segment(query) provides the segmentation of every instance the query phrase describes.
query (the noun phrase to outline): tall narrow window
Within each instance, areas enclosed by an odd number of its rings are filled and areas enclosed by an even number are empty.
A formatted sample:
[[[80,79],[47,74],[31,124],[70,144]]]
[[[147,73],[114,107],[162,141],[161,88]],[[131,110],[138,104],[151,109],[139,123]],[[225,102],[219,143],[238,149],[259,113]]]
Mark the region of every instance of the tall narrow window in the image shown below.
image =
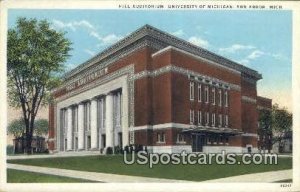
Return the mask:
[[[199,82],[198,84],[198,102],[201,102],[202,100],[202,86]]]
[[[165,133],[163,132],[159,132],[161,133],[157,133],[157,142],[160,143],[164,143],[165,141]]]
[[[215,113],[213,113],[212,116],[212,125],[214,128],[215,124]]]
[[[207,86],[205,88],[205,102],[208,103],[209,101],[209,90]]]
[[[222,106],[222,90],[219,90],[219,106]]]
[[[205,117],[206,120],[205,122],[207,127],[209,124],[209,113],[207,112],[205,113],[206,115],[205,114],[206,118]]]
[[[222,114],[219,114],[219,127],[222,127]]]
[[[180,133],[178,133],[177,136],[177,143],[181,143],[185,142],[184,137],[184,135]]]
[[[121,127],[121,93],[120,91],[114,95],[114,107],[115,115],[114,113],[115,119],[115,126],[119,128]]]
[[[200,111],[198,111],[198,125],[202,125],[202,112]]]
[[[225,98],[225,107],[228,107],[228,92],[226,90],[224,94]]]
[[[190,124],[194,124],[194,110],[190,110]]]
[[[228,127],[229,122],[228,121],[228,115],[225,115],[225,127]]]
[[[90,102],[86,102],[84,105],[84,129],[86,130],[90,130]]]
[[[72,108],[72,126],[74,131],[77,132],[78,132],[78,107],[76,106]]]
[[[98,104],[99,102],[99,109],[98,107],[99,117],[99,122],[98,124],[100,129],[103,129],[105,126],[105,101],[104,99],[106,98],[102,97],[103,98],[99,99]]]
[[[216,96],[215,92],[215,88],[212,88],[212,104],[215,105],[215,100]]]
[[[194,82],[190,82],[190,100],[193,101],[194,99]]]

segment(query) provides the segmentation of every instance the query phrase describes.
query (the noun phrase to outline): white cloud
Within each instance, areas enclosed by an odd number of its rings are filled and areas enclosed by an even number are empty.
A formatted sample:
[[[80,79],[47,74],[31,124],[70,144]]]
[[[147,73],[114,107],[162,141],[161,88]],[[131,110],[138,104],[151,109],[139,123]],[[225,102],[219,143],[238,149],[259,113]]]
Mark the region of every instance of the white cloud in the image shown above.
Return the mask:
[[[265,52],[259,50],[255,50],[253,51],[247,56],[243,59],[238,62],[245,65],[249,65],[251,60],[254,60],[266,54]]]
[[[77,29],[82,28],[88,31],[88,34],[92,37],[96,38],[99,42],[98,46],[103,46],[111,44],[123,38],[122,36],[119,36],[115,34],[109,34],[105,36],[100,35],[97,31],[95,27],[89,22],[85,20],[75,21],[68,22],[64,22],[59,20],[53,20],[52,23],[53,23],[53,27],[59,29],[69,29],[75,32]],[[92,55],[91,52],[88,54]]]
[[[188,41],[189,42],[198,46],[200,46],[206,48],[210,46],[209,42],[205,40],[200,37],[194,36],[193,36],[189,38]]]
[[[181,29],[179,30],[178,30],[174,32],[171,33],[172,35],[177,36],[181,36],[185,34],[183,30]]]
[[[102,38],[102,42],[105,44],[110,44],[116,42],[124,37],[113,34],[110,34]]]
[[[109,45],[114,43],[123,38],[124,37],[119,35],[113,34],[109,34],[105,36],[102,36],[98,34],[93,34],[93,36],[97,38],[97,39],[101,42],[97,44],[97,48],[98,47]]]
[[[86,49],[83,51],[91,56],[93,56],[97,53],[93,51],[88,49]]]
[[[243,59],[237,62],[240,63],[244,65],[248,65],[249,64],[249,60],[247,59]]]
[[[102,41],[102,37],[95,31],[92,31],[88,34],[93,37],[94,37],[100,41]]]
[[[52,23],[53,23],[53,27],[56,28],[61,29],[65,28],[69,29],[73,31],[76,31],[78,27],[83,27],[89,30],[95,30],[95,28],[92,24],[85,20],[75,21],[68,22],[64,22],[59,20],[53,20]]]
[[[248,50],[255,49],[255,47],[250,45],[232,44],[234,45],[229,46],[231,47],[221,48],[220,47],[219,52],[228,53],[236,53],[237,51],[244,50]]]
[[[252,53],[247,56],[248,59],[252,59],[252,60],[257,58],[260,57],[265,54],[265,53],[259,50],[254,50]]]

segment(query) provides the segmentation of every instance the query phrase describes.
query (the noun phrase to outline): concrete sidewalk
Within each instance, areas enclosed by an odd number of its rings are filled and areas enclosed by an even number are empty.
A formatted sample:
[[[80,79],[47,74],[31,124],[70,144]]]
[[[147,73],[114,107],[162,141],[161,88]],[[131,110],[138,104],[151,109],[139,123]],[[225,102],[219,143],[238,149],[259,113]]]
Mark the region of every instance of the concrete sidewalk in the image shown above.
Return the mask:
[[[51,154],[43,154],[37,155],[39,154],[29,155],[17,155],[7,156],[7,160],[24,159],[31,159],[48,158],[66,157],[84,156],[90,156],[97,155],[101,155],[99,151],[81,151],[79,152],[75,151],[72,151],[68,152],[62,152]]]
[[[51,168],[35,166],[24,165],[14,164],[7,164],[7,168],[12,169],[27,171],[46,174],[68,177],[87,180],[112,183],[116,182],[117,183],[152,183],[171,183],[190,182],[192,181],[179,180],[165,179],[155,178],[145,177],[135,176],[121,175],[105,173],[90,172],[73,170],[61,169],[55,168]]]
[[[213,182],[217,183],[222,182],[222,183],[227,182],[227,183],[234,182],[251,182],[264,183],[268,183],[285,180],[290,179],[292,179],[293,175],[292,173],[292,169],[287,170],[275,171],[274,171],[258,173],[241,175],[217,179],[205,181],[202,182]]]
[[[103,182],[114,183],[112,182],[121,183],[152,183],[150,182],[157,183],[177,183],[194,182],[192,181],[181,180],[167,179],[155,178],[136,176],[120,175],[116,174],[102,173],[82,171],[53,168],[44,167],[14,164],[7,164],[7,168],[12,169],[27,171],[46,174],[82,179],[94,181]],[[203,181],[202,182],[216,183],[235,182],[250,182],[269,183],[283,180],[292,179],[292,169],[288,170],[274,171],[259,173],[249,174],[223,178],[211,180]]]

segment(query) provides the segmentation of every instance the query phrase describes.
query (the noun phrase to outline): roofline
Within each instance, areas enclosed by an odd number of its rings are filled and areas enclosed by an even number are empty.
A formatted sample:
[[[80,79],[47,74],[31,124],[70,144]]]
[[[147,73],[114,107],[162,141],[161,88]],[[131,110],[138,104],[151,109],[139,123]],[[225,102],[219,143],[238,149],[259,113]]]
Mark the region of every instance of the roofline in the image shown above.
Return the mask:
[[[118,51],[143,38],[147,36],[154,38],[167,46],[172,46],[190,53],[201,57],[214,62],[219,63],[224,66],[237,70],[250,76],[256,80],[262,79],[262,75],[255,70],[244,66],[238,63],[209,51],[201,47],[199,47],[187,41],[170,34],[147,24],[131,33],[127,36],[104,50],[88,60],[78,66],[70,71],[69,71],[64,74],[64,78],[67,79],[75,75],[88,68],[96,63],[100,62],[107,58],[111,56]]]

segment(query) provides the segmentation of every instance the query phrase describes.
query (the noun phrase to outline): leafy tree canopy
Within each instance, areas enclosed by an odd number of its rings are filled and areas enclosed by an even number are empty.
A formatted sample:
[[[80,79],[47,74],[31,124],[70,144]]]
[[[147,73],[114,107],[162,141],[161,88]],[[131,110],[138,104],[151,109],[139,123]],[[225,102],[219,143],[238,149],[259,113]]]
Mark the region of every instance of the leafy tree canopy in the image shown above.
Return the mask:
[[[35,118],[40,106],[48,104],[51,100],[50,90],[58,86],[61,80],[58,74],[62,74],[64,67],[64,63],[70,55],[68,53],[71,49],[71,43],[68,39],[64,37],[65,33],[56,31],[50,27],[50,23],[45,20],[18,18],[15,28],[8,29],[7,52],[8,50],[7,59],[8,89],[8,99],[11,106],[16,107],[21,107],[23,114],[23,118],[25,125],[25,130],[27,141],[27,153],[30,153],[31,149],[31,142],[34,126]]]
[[[25,131],[25,124],[23,119],[21,117],[20,119],[16,119],[14,120],[10,123],[9,124],[7,128],[7,132],[12,135],[16,138],[20,137]]]
[[[25,133],[26,127],[23,119],[21,117],[20,119],[16,119],[11,122],[8,126],[8,127],[7,131],[9,135],[10,134],[14,135],[15,138],[22,136],[23,133]],[[42,136],[47,134],[48,132],[48,120],[44,119],[37,119],[34,124],[34,131],[35,135]]]

